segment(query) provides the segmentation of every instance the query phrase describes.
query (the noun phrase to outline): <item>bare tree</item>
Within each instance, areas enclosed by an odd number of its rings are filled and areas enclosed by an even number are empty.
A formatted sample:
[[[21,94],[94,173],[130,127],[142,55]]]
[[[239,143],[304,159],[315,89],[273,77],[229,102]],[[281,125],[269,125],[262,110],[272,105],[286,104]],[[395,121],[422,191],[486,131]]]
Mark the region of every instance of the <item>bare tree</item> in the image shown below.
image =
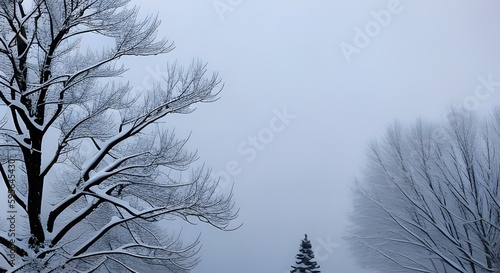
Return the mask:
[[[354,191],[354,212],[351,217],[352,223],[351,245],[360,264],[385,272],[460,272],[464,273],[499,272],[500,265],[500,110],[496,110],[490,118],[483,121],[466,112],[451,110],[445,123],[435,124],[418,121],[407,129],[397,123],[389,128],[384,138],[371,144],[369,151],[366,172]]]
[[[187,221],[201,221],[223,230],[236,216],[231,194],[225,195],[215,192],[218,180],[204,167],[195,168],[192,163],[198,158],[184,149],[186,140],[181,140],[157,123],[172,113],[191,113],[193,103],[214,101],[222,87],[217,75],[206,76],[206,64],[194,62],[187,70],[171,65],[162,82],[150,89],[134,92],[128,84],[115,81],[126,70],[117,62],[124,56],[149,56],[168,53],[174,48],[166,39],[157,39],[158,20],[154,17],[138,19],[138,8],[128,6],[128,0],[1,0],[0,5],[0,98],[4,115],[0,125],[0,172],[11,208],[18,210],[12,221],[1,222],[0,232],[0,271],[19,272],[138,272],[139,268],[157,272],[166,270],[184,272],[196,265],[197,241],[186,245],[162,225],[173,217]],[[91,37],[112,41],[114,45],[97,49],[80,47]],[[9,230],[11,222],[15,222],[15,230]]]

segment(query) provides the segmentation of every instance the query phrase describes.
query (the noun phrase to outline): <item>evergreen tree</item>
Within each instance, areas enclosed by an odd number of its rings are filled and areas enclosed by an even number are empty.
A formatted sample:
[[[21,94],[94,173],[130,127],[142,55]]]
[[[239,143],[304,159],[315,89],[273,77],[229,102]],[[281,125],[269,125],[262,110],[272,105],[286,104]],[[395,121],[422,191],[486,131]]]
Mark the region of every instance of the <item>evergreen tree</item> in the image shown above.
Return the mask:
[[[313,261],[314,257],[314,252],[313,254],[311,242],[307,238],[307,234],[305,234],[305,238],[302,241],[299,249],[300,253],[296,255],[296,265],[291,267],[294,269],[289,272],[294,273],[320,273],[320,271],[315,269],[320,268],[316,261]]]

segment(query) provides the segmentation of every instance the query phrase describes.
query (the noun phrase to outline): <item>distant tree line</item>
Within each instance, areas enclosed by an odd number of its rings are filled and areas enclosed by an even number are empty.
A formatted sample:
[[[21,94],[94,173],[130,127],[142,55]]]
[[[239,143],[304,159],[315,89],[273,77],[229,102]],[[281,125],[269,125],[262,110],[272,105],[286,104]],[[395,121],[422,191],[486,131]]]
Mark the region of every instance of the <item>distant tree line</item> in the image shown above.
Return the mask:
[[[500,264],[500,110],[496,109],[488,118],[480,119],[469,112],[452,109],[443,123],[432,123],[419,120],[407,127],[397,122],[388,128],[384,137],[371,143],[364,175],[357,183],[354,193],[354,212],[351,217],[351,244],[360,265],[376,269],[380,272],[413,272],[476,273],[499,272]]]

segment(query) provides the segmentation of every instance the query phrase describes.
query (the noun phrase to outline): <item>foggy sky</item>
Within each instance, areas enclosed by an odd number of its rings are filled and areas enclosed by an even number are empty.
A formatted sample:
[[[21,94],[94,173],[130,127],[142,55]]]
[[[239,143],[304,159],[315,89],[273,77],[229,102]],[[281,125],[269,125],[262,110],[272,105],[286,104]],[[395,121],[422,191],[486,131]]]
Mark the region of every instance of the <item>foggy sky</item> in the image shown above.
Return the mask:
[[[479,2],[467,1],[354,1],[350,0],[328,1],[213,0],[207,1],[181,0],[162,1],[145,0],[133,2],[141,6],[141,14],[158,14],[162,21],[160,36],[165,36],[175,43],[177,49],[165,56],[130,60],[131,69],[127,79],[137,86],[147,85],[165,69],[165,63],[175,61],[186,65],[195,57],[207,62],[209,70],[218,71],[225,85],[218,102],[200,105],[193,114],[166,119],[166,125],[174,127],[180,136],[192,135],[187,147],[198,151],[200,162],[204,162],[222,177],[223,190],[228,190],[233,182],[235,198],[241,214],[232,226],[244,225],[234,232],[224,232],[202,225],[185,228],[186,235],[202,232],[201,262],[192,273],[283,273],[289,271],[304,233],[308,234],[322,272],[370,272],[359,269],[350,258],[349,247],[343,239],[348,233],[347,215],[350,211],[350,188],[363,169],[365,149],[370,140],[381,136],[386,126],[395,120],[410,122],[417,118],[440,120],[451,104],[464,105],[482,114],[500,101],[500,92],[495,92],[495,81],[500,81],[499,3],[492,0]],[[477,88],[486,81],[491,87]]]

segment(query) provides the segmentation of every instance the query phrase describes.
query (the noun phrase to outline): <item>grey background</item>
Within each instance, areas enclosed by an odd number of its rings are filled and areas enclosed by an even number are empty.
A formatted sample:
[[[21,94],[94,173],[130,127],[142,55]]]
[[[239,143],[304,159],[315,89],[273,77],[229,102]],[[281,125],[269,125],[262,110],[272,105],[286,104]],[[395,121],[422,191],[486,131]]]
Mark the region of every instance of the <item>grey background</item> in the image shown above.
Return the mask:
[[[208,68],[218,72],[226,85],[218,102],[199,106],[193,114],[168,118],[166,124],[174,127],[180,136],[192,135],[188,146],[198,150],[201,160],[234,183],[235,200],[241,209],[240,216],[234,225],[244,224],[238,231],[223,232],[200,225],[185,228],[186,236],[202,231],[202,261],[193,273],[287,272],[293,263],[304,233],[308,234],[323,272],[367,272],[355,266],[344,238],[348,233],[347,215],[350,211],[350,190],[355,176],[359,176],[364,164],[364,154],[369,140],[381,136],[386,126],[395,120],[410,122],[418,117],[440,121],[452,104],[484,115],[500,101],[500,94],[481,85],[483,80],[500,81],[499,3],[494,1],[356,1],[228,1],[137,1],[143,14],[157,13],[163,22],[159,32],[174,41],[177,47],[173,52],[160,58],[134,59],[130,81],[147,86],[151,79],[165,68],[165,60],[188,64],[194,57],[210,63]],[[371,29],[370,42],[347,60],[340,47],[343,42],[355,46],[356,27],[364,31],[376,22],[374,14],[397,7],[386,26]],[[294,117],[280,131],[271,129],[276,112],[284,109]],[[262,146],[250,160],[251,137],[256,138]],[[230,8],[222,12],[214,6]],[[238,151],[241,146],[248,152]]]

